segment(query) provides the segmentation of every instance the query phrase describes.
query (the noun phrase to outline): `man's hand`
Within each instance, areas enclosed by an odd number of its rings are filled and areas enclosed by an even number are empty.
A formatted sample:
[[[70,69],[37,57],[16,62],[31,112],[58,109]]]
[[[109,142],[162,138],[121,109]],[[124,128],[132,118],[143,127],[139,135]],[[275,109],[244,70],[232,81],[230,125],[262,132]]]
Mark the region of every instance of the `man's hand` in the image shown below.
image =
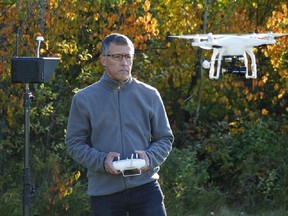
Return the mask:
[[[104,161],[104,166],[105,170],[107,173],[117,175],[122,173],[118,170],[114,169],[113,164],[113,162],[114,158],[119,156],[120,154],[116,152],[109,152],[106,156],[105,160]]]
[[[145,164],[145,166],[141,168],[141,172],[143,173],[147,171],[147,169],[148,171],[150,167],[150,163],[149,158],[146,153],[145,151],[141,150],[137,150],[134,152],[140,156],[140,159],[144,159],[145,161],[146,166]]]

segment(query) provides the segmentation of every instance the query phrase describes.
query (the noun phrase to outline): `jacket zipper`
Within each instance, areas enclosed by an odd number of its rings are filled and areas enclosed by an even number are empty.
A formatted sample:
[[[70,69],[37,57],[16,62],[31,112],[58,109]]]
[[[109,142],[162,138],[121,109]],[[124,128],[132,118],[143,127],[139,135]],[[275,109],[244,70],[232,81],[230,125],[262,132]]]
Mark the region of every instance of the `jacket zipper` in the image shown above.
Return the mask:
[[[118,111],[119,117],[120,133],[120,143],[122,148],[122,152],[124,152],[125,148],[125,146],[123,144],[123,134],[122,119],[120,105],[121,104],[120,101],[120,95],[121,85],[119,84],[117,88],[118,88],[117,97],[118,95]],[[123,177],[124,188],[127,189],[125,177]],[[120,157],[122,156],[121,154]]]

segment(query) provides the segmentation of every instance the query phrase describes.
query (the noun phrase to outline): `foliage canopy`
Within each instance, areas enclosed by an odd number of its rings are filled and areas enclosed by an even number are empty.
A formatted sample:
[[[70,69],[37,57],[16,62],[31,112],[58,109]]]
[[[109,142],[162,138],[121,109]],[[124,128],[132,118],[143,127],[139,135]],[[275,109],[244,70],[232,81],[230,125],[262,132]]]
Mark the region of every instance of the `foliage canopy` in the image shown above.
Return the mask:
[[[276,209],[287,205],[287,171],[288,89],[288,37],[280,38],[275,45],[255,49],[258,67],[258,80],[252,80],[226,75],[215,81],[208,80],[208,73],[201,68],[201,60],[210,58],[211,53],[191,47],[189,41],[168,39],[172,34],[221,33],[287,32],[288,18],[287,2],[283,0],[276,1],[262,0],[253,1],[235,0],[188,0],[177,1],[167,0],[112,0],[108,1],[94,0],[77,1],[51,0],[24,1],[6,0],[0,3],[0,116],[0,195],[0,211],[12,215],[19,215],[21,199],[21,183],[23,151],[23,85],[11,83],[11,70],[10,65],[12,56],[34,56],[36,48],[36,35],[43,35],[45,40],[41,48],[41,56],[59,56],[61,61],[50,84],[29,85],[34,96],[31,109],[31,132],[32,172],[36,188],[35,215],[75,213],[87,214],[89,207],[85,195],[85,170],[66,156],[64,143],[65,131],[71,98],[76,91],[94,82],[102,76],[103,68],[98,60],[102,38],[112,32],[119,32],[127,35],[134,41],[137,55],[134,64],[133,76],[158,88],[163,98],[175,136],[174,149],[161,170],[163,187],[169,196],[167,203],[171,215],[185,215],[196,208],[200,209],[207,205],[211,211],[223,205],[255,206],[270,203]],[[74,204],[80,200],[83,205],[82,209],[76,209]],[[184,206],[184,212],[177,211]],[[174,166],[178,167],[176,173]]]

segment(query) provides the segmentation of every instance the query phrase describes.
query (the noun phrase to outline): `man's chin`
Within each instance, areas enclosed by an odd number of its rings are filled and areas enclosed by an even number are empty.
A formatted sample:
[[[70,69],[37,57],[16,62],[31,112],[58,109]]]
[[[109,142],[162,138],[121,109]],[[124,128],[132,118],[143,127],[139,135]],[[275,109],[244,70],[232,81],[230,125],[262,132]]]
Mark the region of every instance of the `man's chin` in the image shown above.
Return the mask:
[[[125,80],[129,79],[129,78],[131,75],[127,72],[125,73],[121,73],[120,77],[119,75],[118,77],[119,81],[127,81]]]

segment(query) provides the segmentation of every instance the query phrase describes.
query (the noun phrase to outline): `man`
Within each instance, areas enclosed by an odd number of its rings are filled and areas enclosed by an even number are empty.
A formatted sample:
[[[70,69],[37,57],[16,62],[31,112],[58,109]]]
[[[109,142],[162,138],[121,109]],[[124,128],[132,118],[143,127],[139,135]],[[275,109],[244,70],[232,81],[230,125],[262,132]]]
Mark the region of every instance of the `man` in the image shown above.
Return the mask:
[[[100,80],[76,93],[73,98],[68,121],[66,140],[67,150],[73,159],[87,168],[88,186],[88,194],[91,198],[91,206],[94,216],[126,216],[127,212],[131,216],[162,216],[166,215],[161,188],[157,182],[159,167],[165,160],[172,148],[172,144],[174,139],[160,94],[156,89],[132,77],[131,73],[134,55],[134,46],[130,39],[124,35],[115,33],[105,37],[102,43],[100,60],[105,69],[104,73]],[[122,159],[131,158],[132,153],[145,161],[145,166],[138,170],[133,170],[134,175],[126,175],[113,167],[113,161],[118,158]]]

